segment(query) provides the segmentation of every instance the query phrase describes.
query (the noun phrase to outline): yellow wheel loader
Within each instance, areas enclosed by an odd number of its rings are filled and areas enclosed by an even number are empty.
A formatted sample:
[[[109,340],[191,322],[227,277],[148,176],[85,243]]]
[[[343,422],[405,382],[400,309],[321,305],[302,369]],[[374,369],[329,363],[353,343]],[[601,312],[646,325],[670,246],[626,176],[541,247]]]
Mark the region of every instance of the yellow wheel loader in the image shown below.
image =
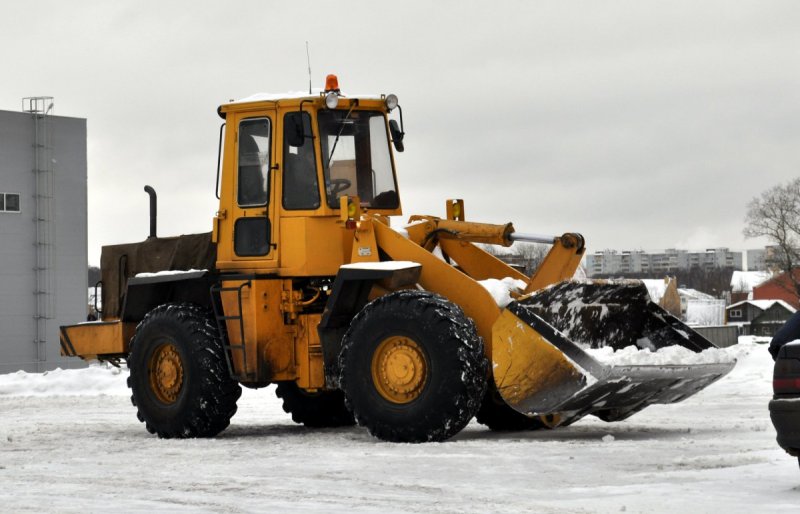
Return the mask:
[[[210,233],[169,237],[156,235],[156,191],[146,186],[151,198],[151,234],[144,242],[103,247],[101,320],[60,327],[62,354],[128,365],[133,403],[147,430],[161,437],[213,437],[228,426],[243,386],[256,388],[275,383],[284,408],[296,422],[315,427],[360,424],[382,440],[406,442],[443,441],[458,433],[473,417],[494,430],[552,428],[592,414],[609,421],[623,419],[653,403],[674,403],[691,395],[728,373],[733,362],[612,365],[595,358],[591,348],[633,346],[651,351],[678,345],[694,355],[714,345],[650,302],[643,284],[570,281],[586,249],[581,235],[548,236],[517,233],[511,224],[495,225],[466,221],[463,200],[447,200],[445,217],[412,215],[406,227],[391,228],[390,217],[402,215],[393,151],[403,151],[404,124],[396,95],[349,97],[340,93],[335,76],[329,76],[324,91],[309,95],[256,96],[222,105],[217,182],[218,207]],[[485,251],[482,244],[511,246],[517,240],[553,245],[542,264],[530,278]],[[486,287],[486,281],[513,280],[521,287],[499,303]]]

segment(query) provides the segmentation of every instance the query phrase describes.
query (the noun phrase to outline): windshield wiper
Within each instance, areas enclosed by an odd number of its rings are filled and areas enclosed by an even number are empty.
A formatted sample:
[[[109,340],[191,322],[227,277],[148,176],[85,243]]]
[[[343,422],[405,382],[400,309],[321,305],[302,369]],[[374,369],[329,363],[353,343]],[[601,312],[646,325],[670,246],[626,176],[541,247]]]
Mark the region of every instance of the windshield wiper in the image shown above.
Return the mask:
[[[330,163],[338,142],[343,131],[344,127],[350,116],[356,104],[353,103],[347,113],[344,119],[340,120],[340,128],[336,136],[335,140],[328,158],[328,162],[327,164],[329,170],[330,168]]]

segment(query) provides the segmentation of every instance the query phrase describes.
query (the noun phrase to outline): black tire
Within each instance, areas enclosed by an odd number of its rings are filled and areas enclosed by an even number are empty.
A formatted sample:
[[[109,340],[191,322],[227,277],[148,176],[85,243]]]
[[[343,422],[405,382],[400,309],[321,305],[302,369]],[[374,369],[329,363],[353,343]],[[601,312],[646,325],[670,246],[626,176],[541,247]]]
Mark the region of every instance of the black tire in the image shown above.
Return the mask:
[[[488,387],[476,417],[477,422],[486,426],[491,430],[496,431],[518,431],[535,430],[547,428],[545,424],[537,417],[529,417],[516,411],[505,403],[492,382]]]
[[[283,400],[282,406],[284,411],[291,414],[292,420],[307,427],[316,428],[351,426],[356,423],[352,413],[346,407],[342,390],[328,391],[321,391],[314,393],[308,392],[298,387],[295,382],[278,382],[276,391],[276,395]]]
[[[230,377],[218,331],[207,310],[191,304],[164,304],[150,311],[138,325],[131,344],[128,366],[130,370],[128,385],[132,391],[131,401],[137,409],[137,418],[145,423],[146,429],[162,438],[213,437],[226,428],[237,409],[236,403],[242,392],[238,383]]]
[[[354,318],[344,340],[339,362],[341,372],[340,382],[348,407],[354,414],[358,424],[367,428],[371,434],[386,441],[406,442],[443,441],[453,436],[465,427],[479,408],[486,386],[488,362],[484,355],[482,340],[477,334],[474,322],[466,316],[460,308],[438,295],[425,291],[407,290],[389,294],[371,302]],[[424,369],[408,394],[408,399],[393,401],[387,398],[386,388],[373,378],[374,362],[380,362],[381,351],[394,340],[414,342],[419,360],[409,368]]]

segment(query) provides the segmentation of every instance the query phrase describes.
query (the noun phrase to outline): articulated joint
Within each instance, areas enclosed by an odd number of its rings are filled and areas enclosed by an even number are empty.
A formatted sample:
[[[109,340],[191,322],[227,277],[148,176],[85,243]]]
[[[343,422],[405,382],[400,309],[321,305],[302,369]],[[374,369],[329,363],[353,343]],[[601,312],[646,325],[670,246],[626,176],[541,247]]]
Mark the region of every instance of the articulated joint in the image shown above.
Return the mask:
[[[582,235],[577,233],[564,233],[559,239],[562,246],[569,249],[575,248],[577,252],[583,252],[585,245],[585,241]]]

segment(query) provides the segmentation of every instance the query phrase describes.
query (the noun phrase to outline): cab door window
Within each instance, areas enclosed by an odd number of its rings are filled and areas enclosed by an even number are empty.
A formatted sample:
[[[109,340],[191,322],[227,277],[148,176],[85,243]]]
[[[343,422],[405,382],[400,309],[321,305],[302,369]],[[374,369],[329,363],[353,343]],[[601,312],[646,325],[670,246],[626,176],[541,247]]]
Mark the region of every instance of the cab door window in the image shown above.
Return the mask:
[[[244,207],[266,206],[268,202],[269,193],[270,143],[270,120],[267,118],[246,119],[240,123],[238,137],[238,186],[237,199],[239,206]]]
[[[264,256],[270,252],[271,225],[266,209],[259,209],[255,212],[248,212],[246,208],[266,207],[269,202],[269,195],[271,152],[271,127],[269,118],[253,118],[240,121],[238,133],[237,203],[242,210],[234,225],[234,250],[237,255],[245,257]]]

